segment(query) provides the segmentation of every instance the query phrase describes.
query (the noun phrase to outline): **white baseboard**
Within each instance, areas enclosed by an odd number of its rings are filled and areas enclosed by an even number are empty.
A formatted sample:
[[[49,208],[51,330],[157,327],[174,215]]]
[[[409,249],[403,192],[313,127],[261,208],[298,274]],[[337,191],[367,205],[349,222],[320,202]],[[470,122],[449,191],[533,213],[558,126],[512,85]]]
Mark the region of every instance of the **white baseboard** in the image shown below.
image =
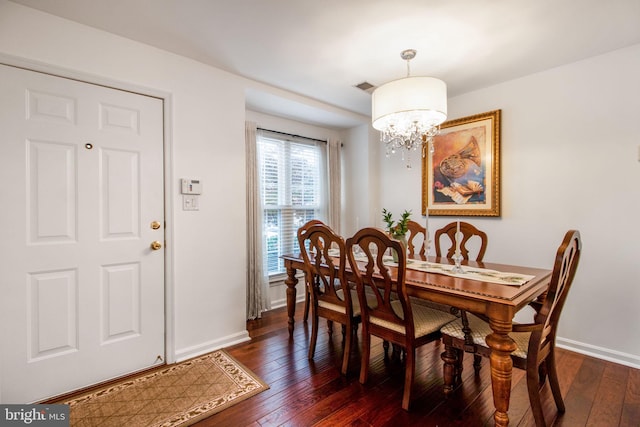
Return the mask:
[[[226,347],[251,340],[247,331],[242,332],[225,337],[176,351],[176,362],[180,362],[195,357]]]
[[[584,343],[563,338],[557,337],[556,340],[556,345],[561,348],[615,363],[634,368],[640,369],[640,356],[634,355],[613,350]]]
[[[286,307],[287,303],[286,299],[278,299],[276,300],[272,300],[271,303],[271,309],[274,309],[282,307]],[[304,301],[304,296],[298,296],[296,299],[296,304]]]

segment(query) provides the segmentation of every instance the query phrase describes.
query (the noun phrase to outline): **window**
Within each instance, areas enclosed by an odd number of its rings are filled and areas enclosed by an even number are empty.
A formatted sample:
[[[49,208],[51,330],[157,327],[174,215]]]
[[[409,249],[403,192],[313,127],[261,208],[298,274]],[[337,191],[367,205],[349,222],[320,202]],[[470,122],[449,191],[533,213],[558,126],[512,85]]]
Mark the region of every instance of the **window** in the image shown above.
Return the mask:
[[[257,139],[258,162],[260,170],[261,196],[263,212],[263,230],[265,253],[265,268],[270,277],[285,273],[283,262],[279,257],[283,255],[298,252],[297,229],[311,219],[322,219],[326,211],[326,199],[323,195],[326,170],[324,163],[325,143],[301,138],[285,138],[262,130]]]

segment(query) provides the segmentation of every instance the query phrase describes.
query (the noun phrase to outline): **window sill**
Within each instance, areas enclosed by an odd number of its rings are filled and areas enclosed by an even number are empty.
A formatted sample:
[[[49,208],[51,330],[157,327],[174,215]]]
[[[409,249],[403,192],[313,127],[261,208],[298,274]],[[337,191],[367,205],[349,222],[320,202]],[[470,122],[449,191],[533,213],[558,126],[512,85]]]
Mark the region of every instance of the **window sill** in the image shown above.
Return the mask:
[[[285,285],[285,281],[288,277],[286,273],[280,273],[282,274],[278,274],[271,276],[269,276],[269,286],[272,287],[280,286]],[[297,278],[299,282],[303,280],[304,274],[302,271],[298,271],[296,275],[296,279]]]

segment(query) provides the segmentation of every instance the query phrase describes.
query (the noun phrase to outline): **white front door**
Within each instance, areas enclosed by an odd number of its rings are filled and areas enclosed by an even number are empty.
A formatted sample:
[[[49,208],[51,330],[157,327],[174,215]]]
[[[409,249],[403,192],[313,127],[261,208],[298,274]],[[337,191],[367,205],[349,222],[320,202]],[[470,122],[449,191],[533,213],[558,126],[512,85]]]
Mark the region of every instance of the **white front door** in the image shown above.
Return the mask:
[[[7,66],[0,64],[0,366],[0,403],[29,403],[162,363],[164,356],[164,252],[163,101],[156,98]],[[150,248],[155,240],[163,246],[159,250]]]

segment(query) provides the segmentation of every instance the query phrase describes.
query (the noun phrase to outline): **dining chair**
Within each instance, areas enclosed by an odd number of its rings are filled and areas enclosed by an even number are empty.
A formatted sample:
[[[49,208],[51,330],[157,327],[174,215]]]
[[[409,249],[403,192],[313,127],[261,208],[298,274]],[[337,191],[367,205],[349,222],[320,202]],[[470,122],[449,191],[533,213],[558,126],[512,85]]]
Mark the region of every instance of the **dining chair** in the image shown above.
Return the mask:
[[[488,239],[487,234],[469,223],[460,221],[460,231],[462,235],[462,239],[460,242],[460,253],[464,260],[470,260],[470,251],[467,245],[470,241],[479,243],[474,261],[479,262],[483,260],[488,244]],[[434,237],[435,243],[436,257],[440,257],[446,252],[446,258],[450,259],[455,255],[456,243],[457,222],[452,222],[437,230]],[[464,311],[460,311],[459,313],[465,334],[467,343],[471,343],[471,330],[469,325],[468,314]],[[479,373],[482,363],[481,355],[474,355],[474,361],[473,366],[476,373]]]
[[[416,221],[410,220],[407,223],[407,228],[408,230],[406,239],[407,249],[407,253],[409,257],[414,257],[416,254],[416,245],[418,245],[419,250],[417,255],[426,256],[426,228]],[[445,310],[443,311],[448,311],[449,307],[440,304],[418,299],[414,299],[413,302],[417,302],[432,308],[437,308]],[[393,352],[394,356],[399,355],[398,348],[394,345]],[[384,346],[385,350],[389,348],[389,343],[385,341]],[[420,246],[420,240],[422,240],[422,244]]]
[[[405,373],[402,409],[409,410],[410,396],[414,380],[416,348],[440,338],[440,328],[457,318],[453,315],[426,307],[410,303],[405,283],[406,265],[406,254],[401,243],[397,240],[390,238],[385,231],[375,228],[363,228],[346,241],[347,256],[355,282],[362,313],[362,357],[359,381],[363,384],[368,380],[371,339],[372,335],[405,349]],[[390,249],[398,252],[398,267],[389,267],[390,258],[383,255]],[[353,253],[356,248],[360,249],[359,262]],[[385,360],[388,352],[385,347]]]
[[[415,256],[416,248],[414,239],[421,235],[422,237],[422,243],[419,247],[418,255],[424,256],[426,252],[427,241],[426,232],[426,228],[417,222],[409,220],[407,224],[408,232],[407,243],[407,247],[408,255],[411,257]]]
[[[477,253],[475,257],[475,261],[481,262],[485,254],[488,242],[488,238],[486,233],[478,229],[470,223],[460,221],[460,231],[463,237],[460,243],[460,251],[464,260],[470,260],[469,249],[467,245],[471,239],[475,236],[479,239],[480,245]],[[457,230],[457,222],[451,222],[442,228],[435,231],[434,242],[436,253],[436,257],[442,257],[447,243],[449,244],[445,257],[451,259],[455,253],[456,245],[455,235]],[[446,236],[449,238],[441,241]]]
[[[412,258],[416,256],[416,244],[418,244],[419,249],[418,254],[420,257],[424,257],[428,256],[427,250],[429,249],[427,232],[426,228],[419,223],[412,220],[409,220],[407,224],[408,231],[407,244],[407,249],[408,257]],[[446,305],[434,302],[416,298],[410,298],[413,303],[423,305],[432,308],[447,312],[451,312],[451,307]],[[419,241],[422,240],[421,246],[419,246]],[[417,241],[413,240],[421,236]]]
[[[546,426],[540,398],[540,392],[548,379],[554,400],[559,413],[565,413],[565,408],[561,393],[555,362],[555,344],[558,322],[577,268],[582,246],[580,234],[577,230],[569,230],[565,235],[563,240],[557,251],[550,281],[539,312],[535,316],[533,323],[513,325],[513,332],[509,334],[516,344],[516,348],[511,355],[515,367],[526,370],[528,396],[537,427]],[[445,394],[449,394],[460,383],[461,361],[460,356],[464,350],[469,351],[469,347],[465,342],[462,323],[458,320],[444,326],[441,330],[445,351],[442,355]],[[489,358],[491,353],[484,339],[493,332],[486,320],[474,315],[468,315],[473,337],[473,352]]]
[[[310,294],[309,290],[307,286],[305,286],[305,296],[303,314],[303,322],[307,322],[308,318],[309,311],[310,305]],[[298,235],[300,232],[300,230],[304,230],[314,225],[325,224],[321,221],[316,219],[312,219],[301,226],[298,231]]]
[[[312,329],[308,352],[308,359],[313,360],[317,340],[319,317],[327,318],[330,335],[332,332],[332,326],[334,321],[343,325],[343,346],[342,375],[347,373],[354,332],[361,319],[360,307],[356,291],[350,288],[345,277],[346,254],[344,239],[336,234],[327,225],[320,223],[316,223],[298,229],[298,240],[301,254],[304,264],[305,281],[306,287],[309,291]]]

